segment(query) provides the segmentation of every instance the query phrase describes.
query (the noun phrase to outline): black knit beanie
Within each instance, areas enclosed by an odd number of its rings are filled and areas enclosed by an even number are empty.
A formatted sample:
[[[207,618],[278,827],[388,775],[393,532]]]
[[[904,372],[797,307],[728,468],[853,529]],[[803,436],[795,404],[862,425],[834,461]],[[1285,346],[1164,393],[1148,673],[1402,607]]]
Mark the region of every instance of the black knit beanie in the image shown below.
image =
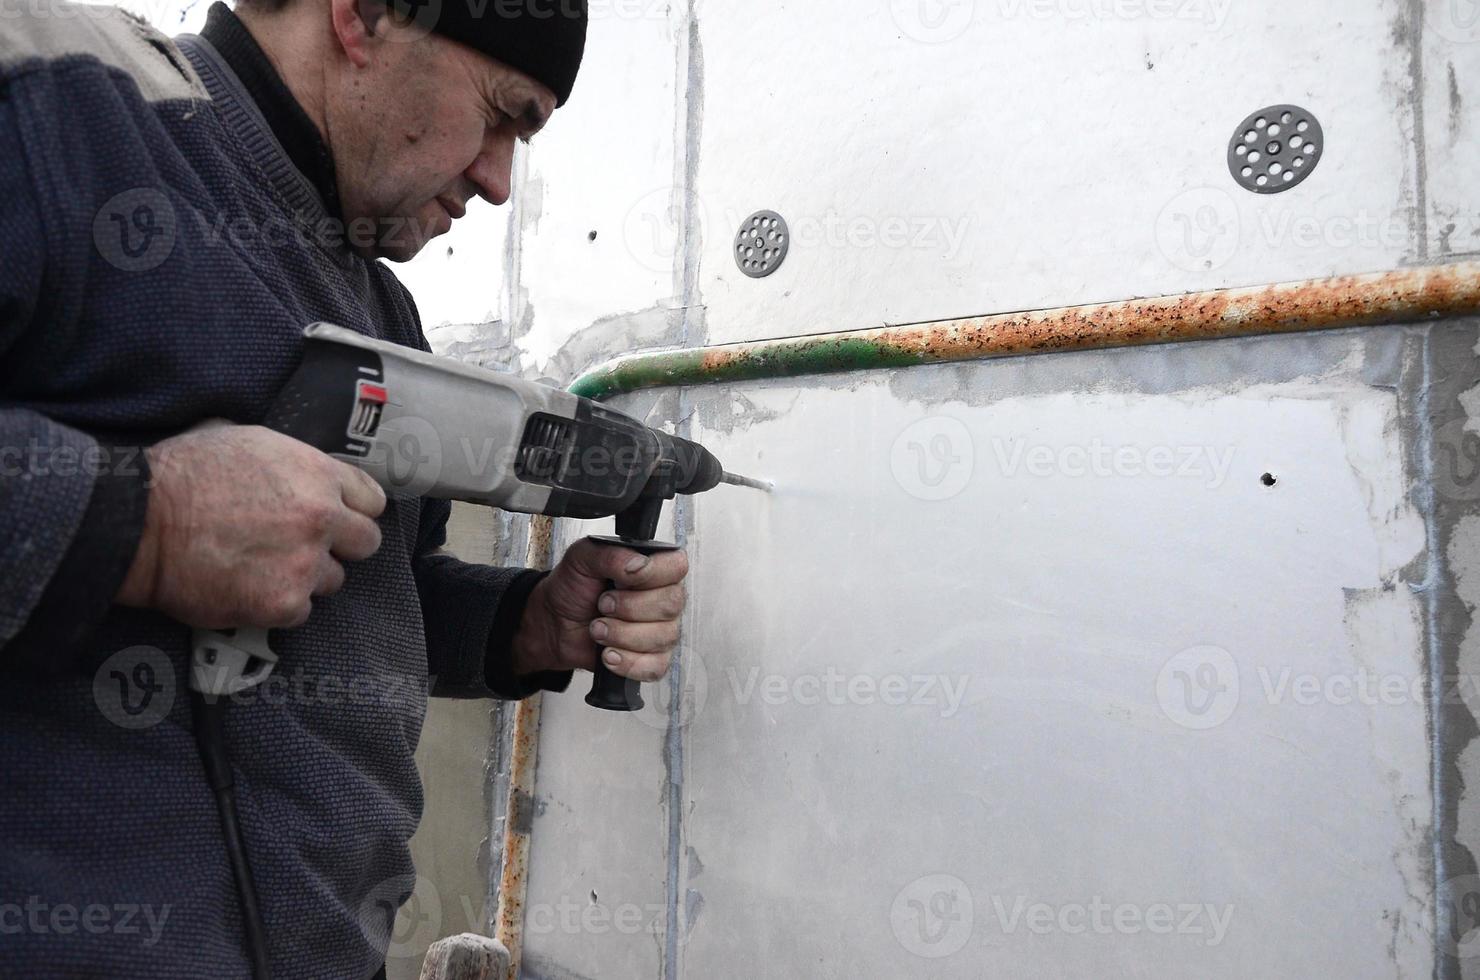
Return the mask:
[[[554,91],[561,106],[569,99],[583,56],[588,21],[587,0],[391,0],[391,5],[431,31],[457,41],[528,74]]]

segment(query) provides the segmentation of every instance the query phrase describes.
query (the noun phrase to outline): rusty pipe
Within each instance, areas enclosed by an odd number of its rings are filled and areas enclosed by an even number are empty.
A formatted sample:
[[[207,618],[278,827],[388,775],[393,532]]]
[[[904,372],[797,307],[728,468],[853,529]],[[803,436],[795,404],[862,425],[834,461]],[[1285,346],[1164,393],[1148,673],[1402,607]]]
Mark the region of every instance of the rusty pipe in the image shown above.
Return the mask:
[[[505,828],[494,926],[496,938],[510,953],[509,969],[504,980],[518,980],[522,962],[522,943],[528,880],[527,876],[538,752],[538,743],[543,695],[538,693],[517,704],[513,733]],[[537,515],[531,522],[528,554],[531,567],[548,571],[553,565],[553,519]]]
[[[1480,312],[1480,262],[1471,261],[1396,271],[1025,312],[1010,313],[691,349],[643,353],[617,358],[582,375],[568,389],[594,400],[645,388],[745,381],[1068,351],[1078,351],[1398,323]]]

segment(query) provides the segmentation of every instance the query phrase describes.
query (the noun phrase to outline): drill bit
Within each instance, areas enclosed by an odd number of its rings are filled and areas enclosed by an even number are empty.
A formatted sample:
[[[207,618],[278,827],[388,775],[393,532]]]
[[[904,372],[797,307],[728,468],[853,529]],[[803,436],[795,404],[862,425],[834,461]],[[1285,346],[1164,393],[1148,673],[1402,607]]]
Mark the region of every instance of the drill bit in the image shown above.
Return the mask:
[[[726,472],[722,476],[722,482],[729,485],[743,487],[748,487],[770,493],[774,491],[774,482],[754,480]]]

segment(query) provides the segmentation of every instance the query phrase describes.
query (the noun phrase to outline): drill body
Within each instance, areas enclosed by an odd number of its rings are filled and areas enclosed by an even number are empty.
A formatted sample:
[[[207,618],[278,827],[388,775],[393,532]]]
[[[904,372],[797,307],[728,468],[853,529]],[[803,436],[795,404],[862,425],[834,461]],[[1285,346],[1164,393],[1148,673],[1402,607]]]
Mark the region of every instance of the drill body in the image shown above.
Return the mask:
[[[663,500],[712,490],[724,476],[719,462],[700,445],[660,431],[597,403],[561,390],[370,338],[334,325],[316,324],[307,328],[305,355],[264,424],[364,470],[391,493],[454,499],[525,513],[585,519],[616,515],[619,535],[641,541],[652,538]]]

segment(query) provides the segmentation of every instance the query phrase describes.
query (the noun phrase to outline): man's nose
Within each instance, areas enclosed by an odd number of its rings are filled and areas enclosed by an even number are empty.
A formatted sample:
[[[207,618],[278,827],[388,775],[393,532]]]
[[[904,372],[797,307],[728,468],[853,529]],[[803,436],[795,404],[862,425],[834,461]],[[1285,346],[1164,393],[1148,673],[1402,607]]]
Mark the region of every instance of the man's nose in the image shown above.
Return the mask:
[[[512,165],[516,141],[513,137],[499,134],[487,141],[482,151],[465,174],[477,188],[480,196],[496,206],[506,203],[511,195]]]

